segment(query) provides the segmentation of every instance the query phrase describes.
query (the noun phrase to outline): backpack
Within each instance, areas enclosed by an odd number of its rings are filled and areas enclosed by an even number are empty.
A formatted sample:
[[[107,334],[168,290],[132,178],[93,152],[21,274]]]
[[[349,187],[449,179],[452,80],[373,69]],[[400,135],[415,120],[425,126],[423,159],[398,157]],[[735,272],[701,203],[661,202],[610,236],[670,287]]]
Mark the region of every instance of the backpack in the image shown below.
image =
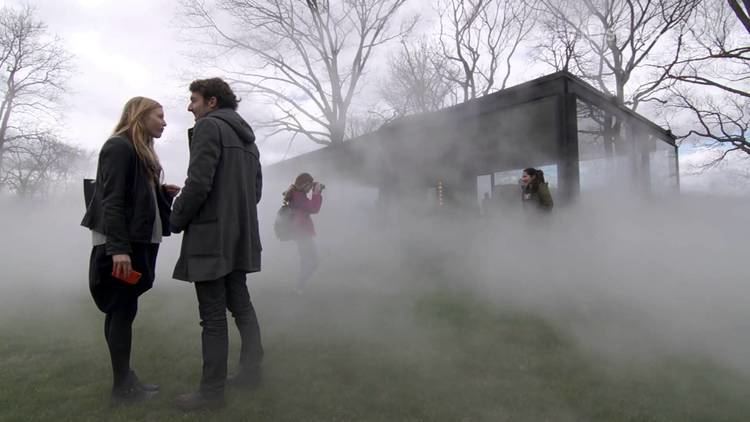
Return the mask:
[[[278,211],[274,224],[274,231],[277,238],[281,241],[288,241],[294,239],[294,223],[293,221],[294,211],[291,206],[285,203]]]

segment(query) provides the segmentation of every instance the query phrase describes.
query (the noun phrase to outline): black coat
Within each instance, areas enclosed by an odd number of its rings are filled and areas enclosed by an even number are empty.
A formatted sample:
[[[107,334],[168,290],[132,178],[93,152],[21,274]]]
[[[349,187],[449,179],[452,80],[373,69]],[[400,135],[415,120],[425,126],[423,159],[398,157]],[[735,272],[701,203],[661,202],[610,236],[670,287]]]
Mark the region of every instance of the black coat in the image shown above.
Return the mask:
[[[154,203],[151,184],[145,167],[137,155],[131,141],[122,136],[114,136],[107,140],[100,151],[94,193],[81,224],[106,236],[106,255],[128,254],[132,252],[131,242],[150,243],[152,237],[157,205],[161,219],[164,237],[169,235],[169,222],[171,199],[162,186],[157,191],[157,204]]]
[[[212,112],[198,120],[189,136],[190,159],[188,169],[188,175],[181,193],[175,201],[170,221],[174,232],[184,231],[180,255],[173,274],[175,279],[193,282],[215,280],[235,271],[247,273],[261,271],[261,245],[258,226],[257,205],[261,198],[262,177],[259,155],[252,129],[234,110],[223,108]]]

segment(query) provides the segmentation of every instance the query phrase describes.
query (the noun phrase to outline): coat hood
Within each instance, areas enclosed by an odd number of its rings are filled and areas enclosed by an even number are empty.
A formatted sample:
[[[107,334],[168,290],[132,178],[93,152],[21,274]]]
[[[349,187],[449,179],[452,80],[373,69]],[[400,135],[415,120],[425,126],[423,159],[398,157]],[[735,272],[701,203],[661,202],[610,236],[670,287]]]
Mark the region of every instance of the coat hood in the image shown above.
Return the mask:
[[[229,108],[221,108],[207,114],[206,117],[212,117],[223,121],[228,124],[236,133],[241,140],[246,143],[251,144],[255,142],[255,136],[253,131],[249,124],[235,111]]]

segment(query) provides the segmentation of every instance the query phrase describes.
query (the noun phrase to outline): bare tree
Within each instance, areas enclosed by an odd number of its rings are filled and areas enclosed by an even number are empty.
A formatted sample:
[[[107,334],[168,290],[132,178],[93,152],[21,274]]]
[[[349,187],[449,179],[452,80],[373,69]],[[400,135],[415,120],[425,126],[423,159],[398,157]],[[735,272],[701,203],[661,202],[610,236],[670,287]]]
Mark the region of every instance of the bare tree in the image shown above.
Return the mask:
[[[721,97],[719,101],[709,96],[700,97],[693,95],[688,95],[683,92],[676,92],[677,102],[672,106],[686,110],[692,115],[696,122],[693,128],[680,137],[684,139],[693,138],[711,148],[722,149],[716,157],[705,164],[704,168],[712,168],[732,154],[741,152],[750,157],[750,104],[750,100],[739,97]]]
[[[581,41],[580,31],[560,19],[542,19],[539,24],[540,29],[538,32],[539,40],[533,50],[533,55],[538,59],[550,66],[556,71],[566,71],[574,73],[583,73],[575,67],[583,61],[583,51],[578,45]]]
[[[707,163],[705,168],[712,168],[731,154],[750,155],[750,142],[748,130],[750,126],[750,49],[747,32],[735,17],[736,12],[722,0],[704,0],[698,9],[687,37],[684,57],[669,69],[669,78],[678,83],[672,90],[674,95],[670,104],[675,109],[684,113],[691,122],[687,129],[681,130],[680,139],[689,139],[719,150],[719,154]]]
[[[730,94],[750,98],[750,47],[748,36],[737,23],[730,9],[720,0],[704,0],[688,33],[689,48],[676,66],[669,67],[669,77],[674,80],[710,88],[717,88]]]
[[[459,87],[461,99],[464,101],[488,94],[493,91],[505,88],[512,73],[513,58],[518,51],[519,47],[533,29],[535,22],[535,12],[526,0],[438,0],[438,13],[440,17],[440,31],[439,40],[443,53],[456,69],[443,75],[452,83]]]
[[[236,85],[246,87],[249,92],[266,98],[277,110],[276,116],[260,126],[272,129],[271,135],[282,132],[291,133],[295,137],[300,134],[319,144],[326,145],[340,144],[344,141],[352,104],[368,65],[379,47],[409,31],[413,26],[415,20],[408,20],[397,30],[391,29],[399,11],[407,0],[309,0],[301,1],[279,0],[215,0],[218,10],[210,10],[204,0],[181,0],[190,28],[204,30],[207,45],[216,51],[216,57],[239,52],[238,59],[247,58],[253,61],[237,66],[230,65],[222,68]]]
[[[641,103],[657,99],[669,86],[668,74],[671,68],[678,62],[683,45],[683,35],[688,21],[700,0],[540,0],[541,4],[548,20],[554,21],[546,27],[559,28],[573,28],[576,32],[576,47],[579,53],[574,56],[577,74],[593,82],[600,90],[613,96],[617,103],[636,110]]]
[[[34,17],[35,10],[30,6],[19,9],[4,7],[0,11],[0,172],[3,168],[3,161],[9,143],[20,145],[25,140],[40,136],[44,131],[30,128],[38,128],[40,121],[55,119],[55,104],[59,97],[65,90],[64,85],[70,73],[71,55],[64,50],[60,41],[48,34],[46,26]]]
[[[53,188],[69,182],[73,176],[78,176],[77,170],[81,169],[92,156],[83,150],[64,143],[47,134],[38,134],[24,138],[22,143],[13,142],[7,146],[6,152],[7,156],[5,169],[0,173],[0,185],[22,197],[38,195],[46,195]]]
[[[357,113],[353,112],[349,119],[349,123],[347,126],[347,138],[351,139],[371,133],[377,130],[383,125],[393,120],[399,116],[394,113],[388,114],[385,112],[374,110],[370,110],[367,112],[361,112]]]
[[[683,45],[683,38],[690,18],[700,0],[540,0],[539,4],[547,32],[552,31],[549,37],[558,40],[557,47],[566,49],[573,48],[574,52],[562,51],[557,55],[569,59],[568,68],[609,95],[616,104],[636,110],[641,104],[652,101],[663,102],[672,82],[668,77],[670,70],[679,61]],[[587,138],[595,142],[602,138],[605,154],[613,157],[621,147],[627,148],[622,142],[627,136],[622,120],[609,113],[600,113],[583,107],[578,110],[597,123]]]
[[[406,39],[402,43],[402,47],[399,53],[391,57],[389,61],[389,76],[380,88],[381,96],[397,116],[434,111],[458,102],[453,82],[458,76],[453,68],[449,67],[448,59],[443,55],[438,46],[425,39],[421,39],[413,43]]]

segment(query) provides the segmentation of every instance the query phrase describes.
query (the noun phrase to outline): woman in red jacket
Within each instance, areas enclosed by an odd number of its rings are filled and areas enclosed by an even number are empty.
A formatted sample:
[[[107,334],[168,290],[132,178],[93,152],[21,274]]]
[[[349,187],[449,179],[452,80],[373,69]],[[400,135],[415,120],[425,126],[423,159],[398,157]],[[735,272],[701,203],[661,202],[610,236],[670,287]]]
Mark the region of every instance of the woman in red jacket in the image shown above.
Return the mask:
[[[311,215],[319,213],[322,203],[322,195],[323,185],[314,181],[313,177],[307,173],[302,173],[284,194],[285,200],[293,211],[293,226],[294,238],[297,244],[300,257],[300,272],[297,284],[297,292],[302,293],[303,289],[318,267],[318,254],[314,239],[316,233]],[[312,196],[307,196],[312,190]]]

